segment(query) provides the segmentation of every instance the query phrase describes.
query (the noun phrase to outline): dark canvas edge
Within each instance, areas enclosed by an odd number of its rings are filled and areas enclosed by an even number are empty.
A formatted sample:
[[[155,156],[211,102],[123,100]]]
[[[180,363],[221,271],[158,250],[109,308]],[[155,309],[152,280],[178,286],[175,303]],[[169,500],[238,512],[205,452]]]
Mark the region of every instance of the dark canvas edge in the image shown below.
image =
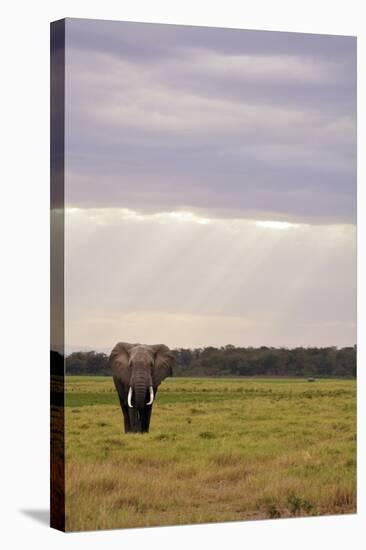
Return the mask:
[[[64,404],[65,364],[64,341],[64,192],[65,128],[65,18],[50,24],[50,225],[50,269],[51,273],[50,288],[50,526],[61,531],[65,531],[65,423]]]

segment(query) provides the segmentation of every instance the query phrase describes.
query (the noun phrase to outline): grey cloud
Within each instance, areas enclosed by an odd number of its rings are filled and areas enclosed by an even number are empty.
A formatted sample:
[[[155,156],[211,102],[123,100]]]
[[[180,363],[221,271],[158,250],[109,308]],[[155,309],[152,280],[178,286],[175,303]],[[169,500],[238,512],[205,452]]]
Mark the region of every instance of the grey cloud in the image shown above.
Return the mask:
[[[200,48],[227,54],[247,53],[253,55],[267,55],[286,54],[290,52],[294,54],[327,58],[334,56],[343,59],[355,52],[355,37],[320,34],[264,31],[181,25],[82,19],[67,19],[68,39],[71,46],[82,48],[89,51],[102,51],[117,57],[141,57],[143,62],[151,55],[155,58],[163,58],[170,57],[170,53],[189,48]]]
[[[279,33],[79,20],[68,20],[68,75],[67,196],[70,204],[89,207],[117,206],[135,208],[145,211],[182,208],[231,216],[252,217],[256,215],[311,221],[317,223],[354,222],[356,209],[355,110],[355,38]]]

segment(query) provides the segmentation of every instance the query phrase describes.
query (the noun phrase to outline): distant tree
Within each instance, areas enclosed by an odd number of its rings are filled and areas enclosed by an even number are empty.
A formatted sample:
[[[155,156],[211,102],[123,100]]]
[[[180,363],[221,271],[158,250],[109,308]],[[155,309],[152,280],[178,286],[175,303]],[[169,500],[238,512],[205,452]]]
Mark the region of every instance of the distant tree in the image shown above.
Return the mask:
[[[94,351],[87,352],[75,352],[69,355],[66,359],[66,374],[83,375],[107,375],[111,374],[108,364],[108,356],[103,353],[97,353]]]
[[[192,349],[182,348],[174,350],[176,361],[174,372],[175,376],[273,376],[322,377],[355,377],[357,372],[356,357],[357,351],[356,346],[339,349],[335,347],[319,348],[314,347],[310,348],[299,347],[291,349],[262,346],[258,348],[249,347],[245,348],[229,345],[216,348],[212,346]],[[92,351],[86,352],[75,352],[66,357],[66,374],[85,375],[111,375],[107,354]]]

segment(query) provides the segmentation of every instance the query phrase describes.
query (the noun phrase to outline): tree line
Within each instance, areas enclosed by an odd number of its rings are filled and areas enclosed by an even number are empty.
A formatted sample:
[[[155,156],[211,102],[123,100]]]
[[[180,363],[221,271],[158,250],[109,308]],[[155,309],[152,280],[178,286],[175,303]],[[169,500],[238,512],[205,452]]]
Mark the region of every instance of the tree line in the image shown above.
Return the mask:
[[[213,376],[217,377],[244,376],[278,376],[301,377],[356,377],[356,346],[340,348],[334,347],[298,347],[293,349],[268,347],[264,346],[258,348],[250,347],[237,347],[229,345],[220,348],[210,347],[192,349],[186,348],[173,349],[176,359],[176,365],[173,371],[174,376],[200,377]],[[100,353],[93,351],[83,352],[79,351],[72,353],[66,357],[66,374],[73,375],[111,375],[111,370],[108,362],[109,356],[104,353]]]

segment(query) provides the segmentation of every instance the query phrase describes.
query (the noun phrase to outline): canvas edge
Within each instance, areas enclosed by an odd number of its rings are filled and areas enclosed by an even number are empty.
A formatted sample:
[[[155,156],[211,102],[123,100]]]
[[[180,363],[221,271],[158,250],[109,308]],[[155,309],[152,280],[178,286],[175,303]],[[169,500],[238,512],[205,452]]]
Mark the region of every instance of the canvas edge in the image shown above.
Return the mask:
[[[50,526],[58,530],[65,531],[65,424],[64,401],[65,367],[64,338],[65,334],[64,323],[64,202],[65,193],[64,184],[65,148],[65,19],[61,19],[50,24],[50,457]]]

